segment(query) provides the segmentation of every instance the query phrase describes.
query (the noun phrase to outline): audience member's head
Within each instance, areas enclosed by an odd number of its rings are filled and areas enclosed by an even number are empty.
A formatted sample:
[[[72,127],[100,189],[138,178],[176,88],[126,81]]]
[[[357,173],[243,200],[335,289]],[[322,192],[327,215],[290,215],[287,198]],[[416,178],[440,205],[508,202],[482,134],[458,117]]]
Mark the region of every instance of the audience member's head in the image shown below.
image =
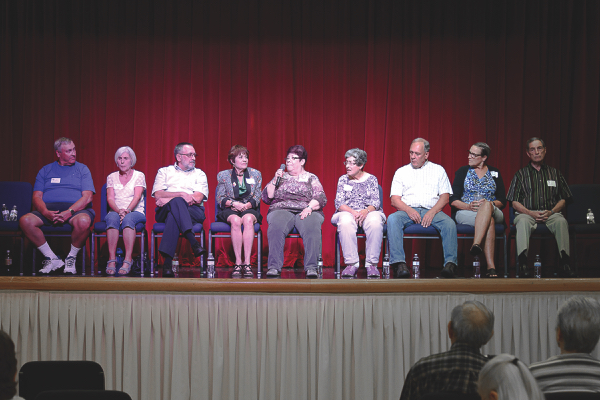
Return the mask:
[[[557,329],[557,340],[562,353],[591,353],[594,349],[600,337],[600,305],[596,299],[576,296],[563,303],[559,309],[558,313],[556,331]]]
[[[17,362],[14,343],[8,334],[0,330],[0,400],[5,400],[12,399],[16,393],[16,384],[15,379],[17,371]]]
[[[525,364],[512,355],[506,354],[501,354],[486,363],[480,372],[478,382],[478,392],[482,400],[543,400],[544,397],[535,379]]]
[[[469,344],[479,348],[487,343],[491,338],[493,334],[494,322],[494,315],[485,305],[478,301],[466,301],[466,302],[454,308],[451,315],[451,320],[449,324],[449,332],[452,343],[456,342]]]

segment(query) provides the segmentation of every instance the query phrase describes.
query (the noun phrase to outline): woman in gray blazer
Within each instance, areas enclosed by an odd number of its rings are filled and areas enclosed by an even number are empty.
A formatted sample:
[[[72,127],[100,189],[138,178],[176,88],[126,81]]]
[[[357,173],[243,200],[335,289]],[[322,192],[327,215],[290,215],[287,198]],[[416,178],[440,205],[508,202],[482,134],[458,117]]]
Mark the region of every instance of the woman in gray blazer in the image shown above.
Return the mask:
[[[232,165],[232,169],[225,170],[218,173],[217,178],[216,198],[221,210],[217,213],[217,220],[231,225],[231,238],[236,260],[232,277],[252,277],[253,273],[250,264],[251,254],[254,238],[254,223],[261,223],[262,219],[260,212],[260,203],[262,191],[262,177],[259,171],[248,167],[249,150],[245,147],[240,145],[236,145],[231,148],[227,159]],[[242,263],[242,247],[244,251],[244,263]],[[244,228],[242,233],[242,224]]]

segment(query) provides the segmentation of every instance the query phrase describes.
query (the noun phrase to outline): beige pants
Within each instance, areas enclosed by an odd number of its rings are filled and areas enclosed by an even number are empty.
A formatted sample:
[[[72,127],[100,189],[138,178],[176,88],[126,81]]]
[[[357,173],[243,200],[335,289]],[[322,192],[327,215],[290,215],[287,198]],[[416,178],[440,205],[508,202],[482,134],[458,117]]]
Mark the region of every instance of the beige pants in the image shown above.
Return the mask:
[[[529,240],[532,233],[537,227],[537,223],[534,218],[526,214],[517,214],[514,221],[516,228],[516,239],[517,255],[520,255],[524,251],[528,252],[529,244]],[[561,213],[555,213],[549,217],[545,224],[555,237],[558,247],[559,252],[562,256],[562,250],[569,256],[569,233],[567,221]]]

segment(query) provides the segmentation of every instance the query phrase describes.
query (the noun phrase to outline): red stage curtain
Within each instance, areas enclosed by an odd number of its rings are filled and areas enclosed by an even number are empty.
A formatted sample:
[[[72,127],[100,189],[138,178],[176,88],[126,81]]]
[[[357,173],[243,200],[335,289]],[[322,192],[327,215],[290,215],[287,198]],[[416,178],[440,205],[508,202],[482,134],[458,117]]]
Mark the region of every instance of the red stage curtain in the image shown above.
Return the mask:
[[[600,182],[600,161],[596,160],[599,144],[600,2],[528,0],[482,1],[255,0],[243,1],[79,0],[61,1],[6,0],[1,3],[0,112],[0,139],[5,150],[0,162],[0,180],[33,181],[39,168],[55,159],[51,143],[60,136],[73,137],[78,149],[78,160],[90,166],[98,191],[115,165],[112,158],[118,146],[129,145],[137,152],[137,168],[146,174],[149,189],[158,168],[173,162],[173,148],[180,140],[193,142],[199,155],[196,164],[208,174],[211,193],[207,206],[208,224],[214,220],[214,193],[217,172],[229,167],[226,157],[230,146],[241,143],[249,148],[251,165],[268,181],[283,161],[287,147],[300,143],[308,149],[307,170],[320,177],[329,200],[322,232],[325,264],[332,264],[334,230],[330,223],[337,180],[343,173],[343,152],[356,146],[366,150],[369,157],[365,170],[377,176],[385,191],[384,210],[392,213],[388,195],[394,170],[407,163],[410,140],[420,136],[431,141],[430,160],[444,166],[452,181],[455,169],[466,164],[470,144],[485,140],[493,150],[488,164],[501,168],[507,187],[515,171],[528,161],[523,148],[526,137],[543,136],[548,146],[547,163],[561,169],[571,184]],[[154,200],[148,199],[148,225],[154,222]],[[95,207],[99,213],[99,194],[95,195]]]

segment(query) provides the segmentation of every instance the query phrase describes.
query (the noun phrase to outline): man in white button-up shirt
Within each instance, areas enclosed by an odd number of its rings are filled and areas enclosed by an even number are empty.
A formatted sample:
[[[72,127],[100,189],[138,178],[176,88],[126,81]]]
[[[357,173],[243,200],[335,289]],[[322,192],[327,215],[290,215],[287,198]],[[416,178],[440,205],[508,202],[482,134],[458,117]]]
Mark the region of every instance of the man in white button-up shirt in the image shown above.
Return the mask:
[[[447,175],[443,167],[428,161],[430,145],[428,141],[421,138],[413,139],[410,149],[410,163],[398,169],[394,176],[391,189],[391,203],[398,211],[389,216],[387,229],[390,247],[390,262],[395,278],[405,278],[410,276],[403,247],[403,237],[405,228],[413,224],[420,224],[425,228],[432,226],[439,232],[442,239],[444,258],[444,267],[441,275],[446,278],[453,278],[456,270],[457,254],[457,234],[455,222],[441,211],[448,203],[452,189]]]
[[[175,164],[159,169],[153,187],[152,196],[156,198],[156,221],[166,223],[159,249],[164,258],[163,271],[162,277],[173,277],[172,262],[180,232],[190,242],[194,255],[198,257],[205,252],[196,239],[192,229],[194,223],[203,223],[205,216],[203,204],[209,193],[206,175],[202,170],[195,167],[196,151],[191,143],[183,142],[176,146],[174,152],[176,160]]]

